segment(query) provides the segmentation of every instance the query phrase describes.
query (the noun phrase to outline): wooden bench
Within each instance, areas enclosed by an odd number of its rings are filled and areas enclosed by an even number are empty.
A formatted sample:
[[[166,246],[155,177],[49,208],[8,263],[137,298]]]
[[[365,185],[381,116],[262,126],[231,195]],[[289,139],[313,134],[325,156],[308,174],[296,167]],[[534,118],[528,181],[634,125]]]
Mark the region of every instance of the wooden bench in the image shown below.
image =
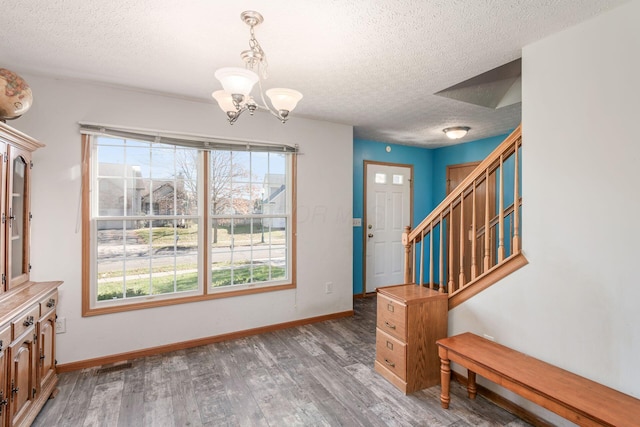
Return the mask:
[[[450,362],[456,363],[468,369],[468,379],[467,390],[470,398],[474,399],[476,395],[476,374],[520,395],[529,400],[581,426],[640,426],[640,400],[595,382],[478,336],[471,333],[464,333],[459,335],[438,340],[437,344],[441,361],[441,403],[443,408],[448,408],[450,400],[449,391],[451,373]]]

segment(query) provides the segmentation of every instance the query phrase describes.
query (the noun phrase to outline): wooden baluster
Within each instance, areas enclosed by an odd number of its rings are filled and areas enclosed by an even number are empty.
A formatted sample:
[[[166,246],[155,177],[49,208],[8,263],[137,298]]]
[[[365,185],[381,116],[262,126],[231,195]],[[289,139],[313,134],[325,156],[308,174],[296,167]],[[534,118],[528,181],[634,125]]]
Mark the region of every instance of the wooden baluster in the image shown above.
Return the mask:
[[[484,236],[485,244],[483,264],[484,267],[483,272],[487,272],[490,267],[490,227],[489,229],[490,221],[490,200],[489,177],[490,175],[488,167],[485,173],[485,219]]]
[[[411,283],[415,284],[416,282],[416,260],[417,254],[415,248],[416,244],[416,240],[413,240],[412,243],[413,262],[412,271],[412,279]]]
[[[405,226],[404,231],[402,235],[402,243],[405,247],[404,268],[404,283],[407,284],[411,283],[410,281],[411,277],[410,264],[411,246],[408,240],[408,236],[411,228],[410,226]]]
[[[512,253],[515,254],[520,253],[520,241],[519,224],[520,220],[519,215],[519,163],[518,144],[520,140],[518,138],[515,145],[515,156],[514,179],[514,203],[513,226]]]
[[[424,238],[425,234],[424,233],[424,228],[421,232],[421,243],[420,250],[421,248],[420,261],[420,280],[419,284],[422,285],[424,284],[424,244],[425,246]]]
[[[430,225],[430,230],[429,234],[430,238],[430,245],[429,252],[430,256],[429,269],[429,287],[433,290],[435,286],[434,282],[434,278],[433,245],[433,222],[431,222]]]
[[[500,158],[500,164],[499,168],[500,172],[499,179],[499,233],[498,256],[498,263],[503,262],[505,253],[504,242],[504,173],[503,156],[501,153]]]
[[[458,289],[462,289],[465,285],[464,262],[464,252],[466,236],[465,237],[464,216],[464,188],[460,197],[460,214],[459,237],[459,276]]]
[[[453,281],[454,273],[453,234],[453,226],[454,228],[453,219],[453,205],[451,202],[449,209],[449,244],[447,250],[449,257],[448,263],[449,265],[449,279],[447,287],[448,293],[450,294],[453,292],[454,280]]]
[[[439,223],[440,225],[439,232],[440,230],[439,249],[439,292],[444,293],[444,253],[443,230],[443,225],[444,227],[443,218],[443,214],[444,213],[440,212],[440,219]]]
[[[471,267],[470,278],[472,282],[475,279],[477,274],[476,269],[477,260],[476,259],[476,185],[477,183],[474,179],[472,194],[472,213],[471,236]]]

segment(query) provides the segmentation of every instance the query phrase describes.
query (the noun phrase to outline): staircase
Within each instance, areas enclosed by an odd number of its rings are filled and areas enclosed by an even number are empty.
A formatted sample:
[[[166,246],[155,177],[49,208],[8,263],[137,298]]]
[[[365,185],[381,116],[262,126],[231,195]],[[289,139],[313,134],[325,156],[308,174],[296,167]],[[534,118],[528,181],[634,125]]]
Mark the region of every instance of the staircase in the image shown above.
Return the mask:
[[[406,226],[402,241],[405,247],[404,282],[427,286],[449,295],[449,309],[453,308],[526,264],[527,260],[521,252],[521,150],[522,141],[520,125],[413,230]]]

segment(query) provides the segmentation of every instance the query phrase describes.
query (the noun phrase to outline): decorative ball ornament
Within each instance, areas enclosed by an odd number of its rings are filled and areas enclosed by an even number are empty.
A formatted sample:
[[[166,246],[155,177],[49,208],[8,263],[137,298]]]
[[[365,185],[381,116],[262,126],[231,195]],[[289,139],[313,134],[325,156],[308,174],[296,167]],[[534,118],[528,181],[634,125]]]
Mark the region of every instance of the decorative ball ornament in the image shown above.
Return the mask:
[[[15,73],[7,69],[0,68],[0,120],[15,119],[21,116],[31,107],[33,100],[32,92],[28,84],[19,76]]]

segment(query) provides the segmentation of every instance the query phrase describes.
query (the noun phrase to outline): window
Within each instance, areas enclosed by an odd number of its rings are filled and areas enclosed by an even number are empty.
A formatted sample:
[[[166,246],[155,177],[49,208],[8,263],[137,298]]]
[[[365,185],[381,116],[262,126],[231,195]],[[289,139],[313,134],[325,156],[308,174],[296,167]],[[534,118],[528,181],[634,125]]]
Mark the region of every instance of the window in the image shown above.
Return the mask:
[[[383,173],[376,173],[375,176],[375,180],[374,180],[376,184],[386,184],[387,179],[387,175]]]
[[[152,138],[147,140],[99,134],[84,136],[83,217],[83,314],[88,315],[211,298],[295,287],[293,247],[294,153],[220,144],[206,150],[185,144],[179,145]]]

